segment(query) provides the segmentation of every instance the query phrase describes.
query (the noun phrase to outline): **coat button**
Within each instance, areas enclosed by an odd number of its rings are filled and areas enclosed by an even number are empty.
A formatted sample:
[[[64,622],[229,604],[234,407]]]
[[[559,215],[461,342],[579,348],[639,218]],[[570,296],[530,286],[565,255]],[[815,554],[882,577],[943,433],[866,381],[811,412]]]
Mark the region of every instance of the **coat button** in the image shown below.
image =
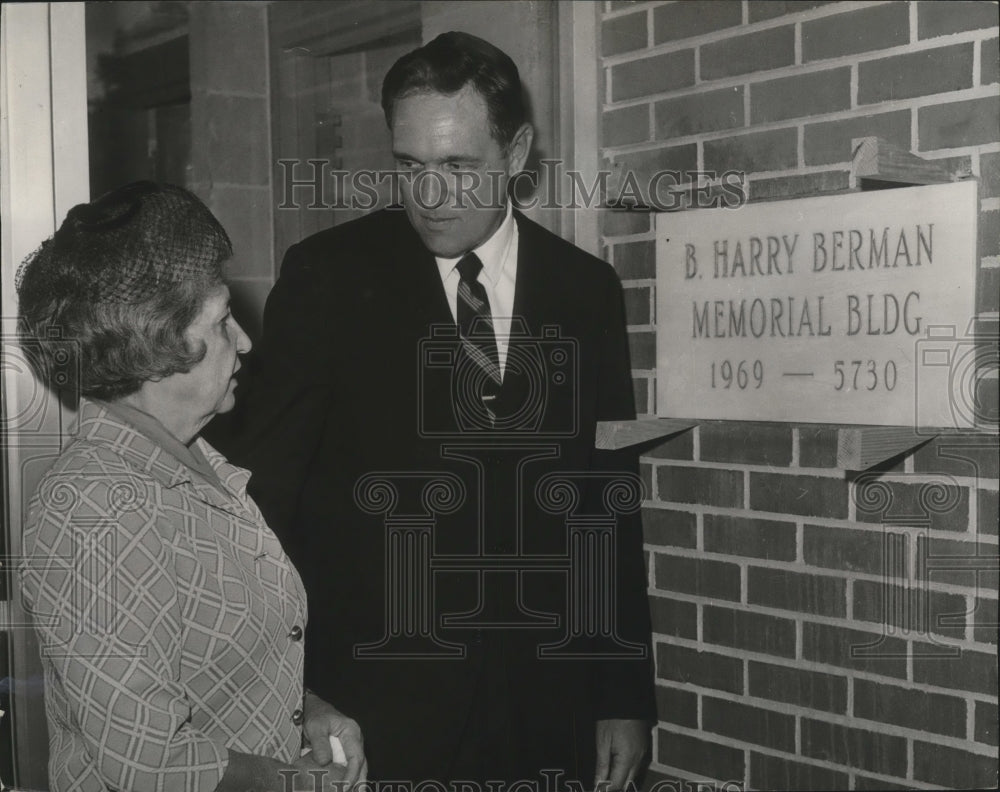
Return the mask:
[[[304,720],[304,715],[302,709],[296,709],[292,714],[291,719],[293,724],[297,726],[302,724]]]
[[[288,636],[292,641],[300,641],[303,636],[303,631],[300,625],[295,625],[289,633]]]

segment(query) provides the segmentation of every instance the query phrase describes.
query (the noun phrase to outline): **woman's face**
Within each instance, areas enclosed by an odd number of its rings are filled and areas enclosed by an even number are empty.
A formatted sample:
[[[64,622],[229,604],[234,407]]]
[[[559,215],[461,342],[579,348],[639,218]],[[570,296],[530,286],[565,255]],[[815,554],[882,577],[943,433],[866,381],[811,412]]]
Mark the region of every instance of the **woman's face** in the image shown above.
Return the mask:
[[[228,286],[221,286],[208,294],[199,313],[186,332],[187,341],[192,349],[206,348],[206,355],[189,372],[172,375],[169,379],[173,392],[173,399],[187,410],[197,413],[197,421],[203,425],[216,414],[226,412],[234,408],[236,383],[234,376],[241,366],[237,356],[251,349],[250,339],[230,314]]]

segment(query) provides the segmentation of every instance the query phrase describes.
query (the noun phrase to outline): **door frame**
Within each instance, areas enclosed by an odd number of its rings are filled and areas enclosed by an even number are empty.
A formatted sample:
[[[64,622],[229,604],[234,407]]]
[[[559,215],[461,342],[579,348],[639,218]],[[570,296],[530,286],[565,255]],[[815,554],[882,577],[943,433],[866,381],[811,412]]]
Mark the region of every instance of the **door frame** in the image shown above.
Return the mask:
[[[18,265],[49,235],[73,205],[89,200],[89,173],[85,25],[84,3],[2,4],[0,63],[0,213],[4,227],[0,252],[0,300],[2,304],[0,358],[3,394],[4,529],[7,533],[8,557],[2,560],[9,582],[10,598],[0,610],[0,628],[7,636],[12,684],[11,696],[12,750],[16,785],[34,789],[47,789],[46,753],[47,731],[41,696],[30,694],[26,680],[41,677],[40,660],[33,631],[26,626],[16,578],[10,571],[22,552],[22,531],[27,501],[44,468],[59,451],[71,414],[35,379],[16,341],[17,306],[15,280]]]

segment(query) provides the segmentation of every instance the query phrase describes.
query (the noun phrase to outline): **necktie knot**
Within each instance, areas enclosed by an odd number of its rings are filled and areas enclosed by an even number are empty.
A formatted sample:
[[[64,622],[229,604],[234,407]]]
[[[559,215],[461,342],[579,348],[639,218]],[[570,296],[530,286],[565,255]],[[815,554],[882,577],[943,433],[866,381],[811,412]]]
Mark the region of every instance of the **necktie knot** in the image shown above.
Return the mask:
[[[456,266],[459,272],[461,280],[471,283],[476,281],[483,265],[478,256],[473,252],[469,252],[459,260]]]

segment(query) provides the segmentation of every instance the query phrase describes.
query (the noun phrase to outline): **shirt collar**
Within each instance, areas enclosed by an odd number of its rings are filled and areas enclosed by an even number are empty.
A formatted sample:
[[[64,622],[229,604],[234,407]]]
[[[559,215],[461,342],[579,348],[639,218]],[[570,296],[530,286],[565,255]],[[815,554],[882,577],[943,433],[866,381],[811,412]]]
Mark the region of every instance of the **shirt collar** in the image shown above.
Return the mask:
[[[512,205],[508,203],[505,219],[498,228],[488,239],[472,250],[479,258],[483,265],[483,271],[488,279],[494,284],[498,283],[503,272],[508,263],[508,252],[516,230],[516,226],[512,211]],[[454,270],[462,256],[452,258],[435,257],[442,280],[446,279]]]

